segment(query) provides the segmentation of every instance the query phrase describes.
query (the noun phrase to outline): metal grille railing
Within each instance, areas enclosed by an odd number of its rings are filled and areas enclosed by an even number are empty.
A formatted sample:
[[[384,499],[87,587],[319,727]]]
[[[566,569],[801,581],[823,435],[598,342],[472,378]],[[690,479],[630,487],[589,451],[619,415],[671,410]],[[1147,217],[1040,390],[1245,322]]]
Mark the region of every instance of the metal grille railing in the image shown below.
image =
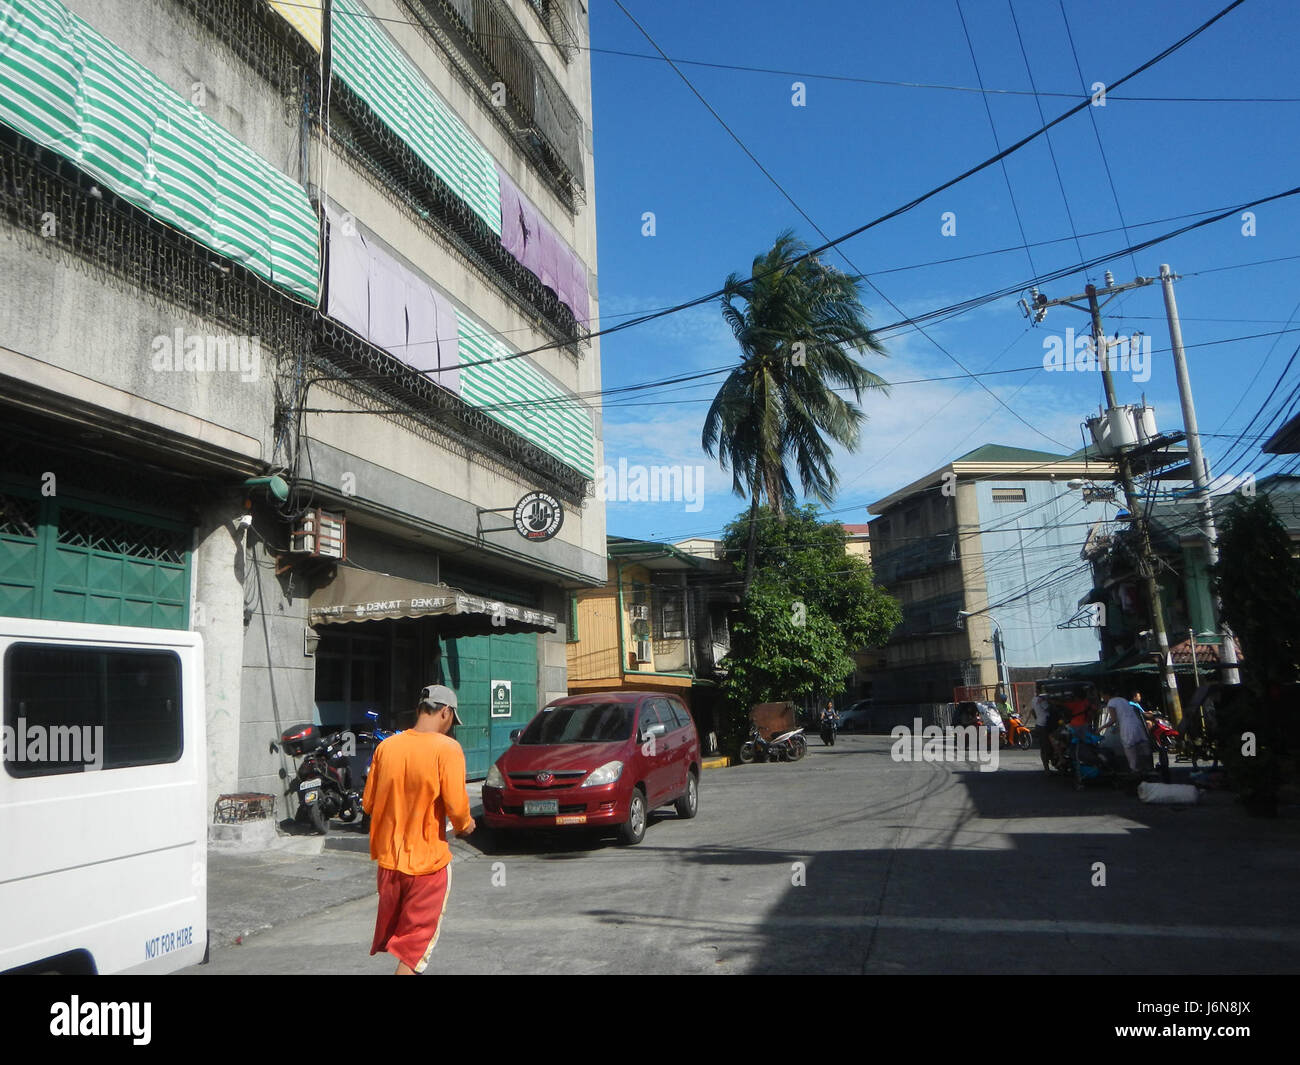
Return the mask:
[[[570,211],[585,201],[582,145],[583,119],[521,26],[501,0],[405,0],[406,5],[429,36],[440,46],[464,80],[484,100],[488,110],[540,172]]]

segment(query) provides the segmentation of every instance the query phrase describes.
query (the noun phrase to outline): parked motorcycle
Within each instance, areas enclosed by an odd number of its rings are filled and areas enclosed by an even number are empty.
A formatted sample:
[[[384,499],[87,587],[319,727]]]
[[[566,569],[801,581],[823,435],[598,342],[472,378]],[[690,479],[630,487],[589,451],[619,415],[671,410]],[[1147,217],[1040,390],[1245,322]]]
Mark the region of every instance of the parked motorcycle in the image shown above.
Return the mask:
[[[807,741],[802,727],[784,733],[772,739],[769,746],[771,755],[783,761],[796,761],[802,758],[807,752]]]
[[[280,741],[286,753],[302,760],[285,793],[297,795],[298,803],[295,821],[322,835],[328,832],[330,819],[336,817],[345,822],[351,822],[362,816],[361,793],[353,786],[351,764],[357,741],[371,739],[367,734],[358,735],[347,731],[326,737],[321,732],[319,725],[307,723],[293,726],[283,732]]]
[[[794,761],[803,757],[807,749],[807,744],[802,728],[792,730],[766,740],[762,736],[756,724],[751,724],[750,737],[742,746],[739,753],[741,762],[745,763],[773,761]]]
[[[1157,711],[1144,711],[1143,716],[1149,733],[1151,746],[1153,751],[1163,751],[1167,753],[1175,750],[1178,744],[1180,736],[1179,730],[1173,727],[1167,718]]]
[[[767,762],[771,756],[770,743],[763,738],[756,724],[751,723],[749,738],[740,748],[739,756],[742,763]]]
[[[379,724],[380,714],[371,708],[365,711],[364,716],[372,722],[372,731],[368,733],[363,733],[362,736],[373,740],[373,745],[370,756],[367,760],[365,770],[362,777],[361,790],[363,794],[373,760],[373,749],[386,739],[398,734],[401,730],[386,729]]]

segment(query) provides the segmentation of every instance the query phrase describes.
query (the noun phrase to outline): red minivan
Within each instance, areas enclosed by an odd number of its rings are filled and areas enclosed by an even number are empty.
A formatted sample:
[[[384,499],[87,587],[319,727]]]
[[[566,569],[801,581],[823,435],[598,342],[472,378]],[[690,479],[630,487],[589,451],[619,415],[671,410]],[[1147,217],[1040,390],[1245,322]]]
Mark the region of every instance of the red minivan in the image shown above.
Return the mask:
[[[617,827],[623,843],[636,844],[643,840],[650,810],[673,802],[680,818],[694,818],[698,809],[698,790],[701,758],[698,736],[688,710],[677,697],[663,693],[618,691],[570,696],[555,701],[539,712],[489,771],[482,790],[485,824],[491,829],[551,828],[556,826]]]

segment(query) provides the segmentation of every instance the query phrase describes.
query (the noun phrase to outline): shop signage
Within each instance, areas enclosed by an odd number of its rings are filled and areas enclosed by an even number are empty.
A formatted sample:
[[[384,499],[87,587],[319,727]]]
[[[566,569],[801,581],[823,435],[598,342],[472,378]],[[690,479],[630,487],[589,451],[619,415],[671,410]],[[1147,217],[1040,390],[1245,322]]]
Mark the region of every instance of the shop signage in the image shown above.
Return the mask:
[[[512,682],[508,680],[491,680],[491,717],[510,717],[512,712]]]
[[[514,510],[514,525],[517,532],[527,540],[538,542],[547,541],[557,534],[563,523],[563,509],[559,501],[551,495],[540,492],[531,492],[520,498]]]

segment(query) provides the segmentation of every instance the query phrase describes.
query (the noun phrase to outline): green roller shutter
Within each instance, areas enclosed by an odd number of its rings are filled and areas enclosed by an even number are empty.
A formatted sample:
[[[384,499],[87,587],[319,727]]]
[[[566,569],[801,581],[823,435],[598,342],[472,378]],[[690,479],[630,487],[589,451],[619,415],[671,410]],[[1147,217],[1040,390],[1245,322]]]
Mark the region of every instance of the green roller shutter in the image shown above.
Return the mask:
[[[456,728],[455,737],[465,751],[469,779],[481,779],[502,752],[510,746],[509,732],[527,724],[540,708],[537,699],[537,659],[538,637],[535,633],[470,637],[444,640],[438,682],[453,687],[458,697],[458,714],[464,723]],[[511,683],[511,717],[491,717],[491,683],[503,680]]]
[[[334,0],[331,10],[332,71],[461,198],[497,236],[502,232],[499,181],[492,156],[474,137],[387,33],[382,24],[355,0]]]
[[[192,530],[186,525],[115,508],[42,497],[24,491],[0,490],[0,615],[64,621],[176,629],[189,626],[189,594]]]
[[[319,288],[319,221],[304,190],[187,102],[153,74],[55,0],[0,0],[0,120],[27,138],[60,154],[128,202],[291,293],[315,302]]]
[[[502,359],[512,353],[507,346],[490,335],[469,316],[457,312],[460,332],[459,341],[462,366],[460,376],[462,398],[588,477],[594,477],[594,436],[591,415],[582,402],[553,383],[525,358]]]

